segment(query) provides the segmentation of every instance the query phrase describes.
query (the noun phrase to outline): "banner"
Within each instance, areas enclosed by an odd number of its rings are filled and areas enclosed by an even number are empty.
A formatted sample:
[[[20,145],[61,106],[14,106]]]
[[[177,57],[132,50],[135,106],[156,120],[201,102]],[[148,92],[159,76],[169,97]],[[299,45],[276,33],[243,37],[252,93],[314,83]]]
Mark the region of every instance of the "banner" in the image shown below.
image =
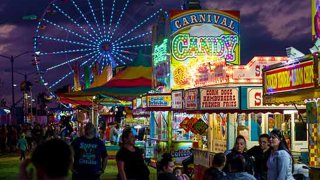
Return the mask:
[[[201,88],[200,91],[200,109],[208,109],[206,110],[213,109],[239,109],[239,89],[237,88]]]

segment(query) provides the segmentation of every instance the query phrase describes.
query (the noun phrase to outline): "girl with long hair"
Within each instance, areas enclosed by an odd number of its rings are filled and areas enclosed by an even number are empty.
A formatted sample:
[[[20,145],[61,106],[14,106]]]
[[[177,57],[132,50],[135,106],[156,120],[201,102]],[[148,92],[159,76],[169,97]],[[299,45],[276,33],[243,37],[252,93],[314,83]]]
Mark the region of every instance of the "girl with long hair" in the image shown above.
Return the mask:
[[[267,175],[267,179],[270,180],[294,180],[292,173],[293,169],[293,158],[291,153],[288,149],[288,146],[282,133],[279,129],[273,129],[270,134],[270,140],[271,153],[267,162],[268,171]]]

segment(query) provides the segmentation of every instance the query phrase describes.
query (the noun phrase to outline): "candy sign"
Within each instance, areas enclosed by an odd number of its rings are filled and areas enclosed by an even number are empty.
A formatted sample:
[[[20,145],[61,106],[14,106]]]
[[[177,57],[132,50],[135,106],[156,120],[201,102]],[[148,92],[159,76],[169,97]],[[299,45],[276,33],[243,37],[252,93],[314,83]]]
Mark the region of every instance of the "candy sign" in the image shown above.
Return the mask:
[[[203,88],[201,89],[200,90],[200,109],[238,109],[239,107],[239,89],[237,88]]]

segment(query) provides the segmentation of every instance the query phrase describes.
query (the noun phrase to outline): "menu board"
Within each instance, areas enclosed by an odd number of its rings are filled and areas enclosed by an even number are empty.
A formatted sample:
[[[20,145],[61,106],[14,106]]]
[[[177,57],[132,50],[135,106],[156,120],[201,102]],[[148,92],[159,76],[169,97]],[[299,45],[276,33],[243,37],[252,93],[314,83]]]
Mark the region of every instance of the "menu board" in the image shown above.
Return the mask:
[[[200,91],[200,109],[238,109],[239,107],[239,89],[237,88],[201,88]]]
[[[199,89],[188,89],[190,90],[185,90],[184,93],[184,108],[187,109],[197,110],[199,106],[198,105],[198,101]]]
[[[183,109],[183,90],[175,90],[177,91],[172,91],[171,95],[172,101],[172,103],[171,108],[174,109]]]
[[[147,98],[147,107],[171,107],[171,95],[169,94],[160,94],[158,95],[148,95]]]

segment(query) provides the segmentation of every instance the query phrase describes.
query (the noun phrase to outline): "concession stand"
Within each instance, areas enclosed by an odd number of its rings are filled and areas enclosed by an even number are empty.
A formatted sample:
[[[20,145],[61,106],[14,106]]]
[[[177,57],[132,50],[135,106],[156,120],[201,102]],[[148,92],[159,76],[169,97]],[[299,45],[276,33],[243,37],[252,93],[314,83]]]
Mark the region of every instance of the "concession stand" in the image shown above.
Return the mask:
[[[305,56],[291,60],[286,63],[280,63],[267,67],[263,71],[263,104],[306,104],[306,118],[300,115],[295,122],[295,125],[299,124],[299,129],[296,128],[295,138],[301,138],[301,136],[308,136],[308,148],[309,166],[311,167],[310,174],[310,179],[319,179],[320,161],[320,105],[319,101],[320,96],[319,65],[319,57],[317,53]]]

